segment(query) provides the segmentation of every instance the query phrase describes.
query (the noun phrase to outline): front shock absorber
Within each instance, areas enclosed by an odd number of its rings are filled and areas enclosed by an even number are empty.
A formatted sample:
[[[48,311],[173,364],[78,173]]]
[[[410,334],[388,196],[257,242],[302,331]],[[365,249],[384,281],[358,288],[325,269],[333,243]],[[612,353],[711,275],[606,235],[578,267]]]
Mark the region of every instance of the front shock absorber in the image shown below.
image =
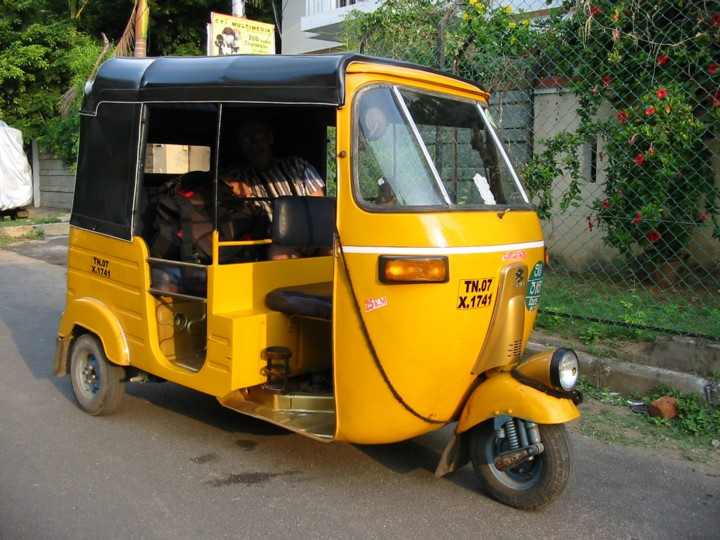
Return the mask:
[[[503,429],[507,440],[507,450],[496,456],[493,461],[495,466],[498,470],[503,471],[517,466],[525,461],[533,459],[537,455],[544,451],[544,447],[539,438],[539,431],[535,423],[528,421],[527,422],[517,418],[512,418],[503,425]]]
[[[520,447],[517,430],[515,418],[511,418],[504,426],[509,449],[514,450]]]
[[[540,443],[540,435],[538,425],[534,422],[529,421],[525,421],[525,427],[527,431],[528,440],[529,444],[536,444]]]

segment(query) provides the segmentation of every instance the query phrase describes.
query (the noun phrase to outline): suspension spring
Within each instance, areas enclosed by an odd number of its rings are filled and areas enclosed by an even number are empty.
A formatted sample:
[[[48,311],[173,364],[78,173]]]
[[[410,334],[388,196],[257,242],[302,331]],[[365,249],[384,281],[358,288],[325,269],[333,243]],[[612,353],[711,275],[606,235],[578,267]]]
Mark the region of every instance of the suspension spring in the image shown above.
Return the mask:
[[[508,421],[504,426],[506,431],[509,448],[513,450],[520,447],[515,421],[517,421],[513,418]]]

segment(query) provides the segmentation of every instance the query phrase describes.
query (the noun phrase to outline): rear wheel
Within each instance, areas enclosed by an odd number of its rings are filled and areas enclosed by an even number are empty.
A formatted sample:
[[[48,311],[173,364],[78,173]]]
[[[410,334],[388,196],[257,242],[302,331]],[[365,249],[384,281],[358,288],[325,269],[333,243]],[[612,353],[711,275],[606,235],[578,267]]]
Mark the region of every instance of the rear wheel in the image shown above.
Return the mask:
[[[105,354],[101,343],[94,335],[85,334],[76,339],[72,349],[70,372],[72,386],[77,402],[84,411],[91,415],[100,416],[109,414],[117,410],[121,403],[125,388],[125,369],[109,362]]]
[[[498,470],[494,464],[494,459],[498,454],[511,450],[507,439],[498,437],[491,421],[476,426],[471,433],[471,441],[470,452],[472,464],[480,483],[490,496],[503,503],[519,509],[538,509],[557,499],[564,491],[572,476],[573,466],[570,442],[564,425],[538,425],[544,451],[538,455],[504,471]]]

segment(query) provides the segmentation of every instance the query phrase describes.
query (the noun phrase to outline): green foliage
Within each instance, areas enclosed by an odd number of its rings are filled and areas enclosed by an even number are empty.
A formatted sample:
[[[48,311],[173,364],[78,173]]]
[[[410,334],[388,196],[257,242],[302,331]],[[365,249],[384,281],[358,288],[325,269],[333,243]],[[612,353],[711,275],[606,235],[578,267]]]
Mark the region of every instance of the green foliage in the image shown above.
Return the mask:
[[[77,34],[73,47],[68,51],[66,59],[70,87],[67,91],[69,106],[65,114],[57,114],[50,119],[45,126],[45,134],[38,136],[39,142],[47,149],[68,164],[75,164],[79,139],[79,112],[82,102],[84,85],[103,49],[99,43],[82,34]]]
[[[66,164],[75,164],[79,131],[78,111],[82,101],[84,85],[103,49],[102,33],[115,45],[120,40],[127,27],[134,5],[134,0],[71,0],[66,3],[49,0],[0,0],[0,12],[4,15],[0,21],[0,119],[23,131],[26,142],[36,137],[46,149],[61,157]],[[205,53],[205,25],[211,11],[226,13],[230,7],[228,1],[185,0],[173,3],[149,1],[151,17],[148,55],[184,55]],[[247,3],[247,15],[258,20],[273,22],[273,1],[253,0]],[[66,114],[60,114],[61,107],[66,108]]]
[[[418,62],[433,67],[439,67],[440,61],[436,52],[438,40],[438,27],[446,9],[454,9],[456,3],[449,4],[442,0],[384,0],[377,9],[369,12],[353,11],[346,17],[344,39],[348,50],[356,50],[362,53]]]
[[[532,79],[532,70],[542,50],[551,45],[552,35],[545,32],[545,21],[533,21],[522,11],[515,13],[511,7],[497,2],[484,2],[477,0],[469,0],[466,5],[462,17],[463,22],[458,29],[458,36],[454,41],[460,45],[451,52],[457,73],[472,79],[480,81],[493,91],[502,90],[527,85]]]
[[[662,385],[650,390],[643,400],[648,404],[660,397],[666,396],[675,398],[677,402],[678,416],[674,419],[669,421],[661,418],[650,418],[653,422],[665,424],[681,433],[695,437],[710,438],[720,438],[720,408],[702,402],[697,394],[684,394],[674,389]]]
[[[720,74],[717,51],[720,46],[720,14],[712,13],[707,3],[678,0],[663,0],[652,3],[639,3],[628,0],[596,0],[581,4],[568,0],[565,7],[570,16],[556,22],[555,32],[562,37],[565,45],[550,49],[545,60],[557,70],[555,74],[566,78],[578,99],[580,124],[577,130],[564,132],[541,143],[546,148],[532,160],[525,171],[531,190],[540,197],[540,208],[546,216],[555,203],[551,187],[555,182],[551,175],[566,174],[572,180],[562,196],[559,207],[565,210],[568,200],[578,200],[578,187],[582,180],[579,168],[563,167],[568,156],[577,156],[581,145],[597,139],[604,142],[603,155],[606,161],[605,196],[593,201],[591,223],[596,222],[605,233],[604,242],[626,254],[642,253],[643,259],[654,263],[681,256],[696,227],[712,224],[714,237],[719,238],[718,205],[720,194],[715,186],[708,143],[720,128],[720,96],[717,92]]]
[[[708,142],[720,132],[720,57],[720,13],[712,11],[711,3],[686,0],[661,0],[649,4],[626,0],[565,1],[561,8],[550,10],[547,18],[530,20],[525,13],[515,13],[501,2],[485,1],[398,0],[385,2],[375,11],[368,13],[355,12],[346,19],[346,43],[349,48],[372,54],[409,60],[439,68],[482,82],[493,91],[526,86],[534,79],[550,77],[567,82],[578,100],[579,126],[535,143],[540,150],[525,167],[523,176],[543,218],[581,203],[581,191],[585,183],[580,156],[584,145],[601,143],[600,165],[606,178],[604,196],[592,202],[591,226],[599,225],[606,244],[626,254],[641,255],[654,263],[682,255],[695,227],[713,226],[713,235],[720,239],[719,194],[715,185]],[[557,185],[560,178],[567,182],[560,190]]]
[[[534,197],[536,201],[538,214],[543,219],[548,219],[552,214],[555,202],[554,187],[557,179],[566,174],[570,179],[569,187],[565,189],[561,196],[560,206],[561,210],[565,210],[572,205],[576,205],[580,198],[580,190],[583,183],[579,150],[585,138],[577,133],[563,132],[553,138],[542,142],[544,146],[540,153],[535,154],[524,170],[524,176],[528,190]]]
[[[631,401],[637,403],[640,398],[633,397],[629,400],[607,389],[600,389],[590,384],[585,379],[580,388],[586,398],[580,408],[582,416],[579,423],[579,429],[581,433],[610,443],[641,447],[652,454],[656,451],[664,453],[669,452],[676,456],[678,451],[685,459],[708,463],[717,463],[718,453],[711,443],[718,436],[695,436],[675,428],[672,421],[660,421],[642,413],[639,408],[630,406]]]
[[[0,0],[0,9],[4,15],[0,23],[0,118],[12,126],[22,130],[27,140],[42,133],[46,122],[57,114],[56,107],[61,95],[68,87],[68,72],[65,54],[70,50],[76,34],[70,20],[57,11],[56,3],[47,1],[27,1],[15,2]]]
[[[425,0],[385,0],[375,11],[367,12],[353,11],[345,20],[344,40],[348,49],[374,55],[406,60],[441,69],[479,81],[493,90],[509,88],[521,81],[529,82],[530,71],[541,51],[549,45],[552,36],[546,33],[541,23],[532,21],[523,13],[514,13],[510,7],[502,6],[498,2]]]
[[[150,18],[148,49],[148,56],[169,55],[202,55],[206,53],[206,29],[205,25],[210,19],[210,12],[229,13],[232,3],[227,1],[187,0],[181,2],[169,2],[149,0]]]

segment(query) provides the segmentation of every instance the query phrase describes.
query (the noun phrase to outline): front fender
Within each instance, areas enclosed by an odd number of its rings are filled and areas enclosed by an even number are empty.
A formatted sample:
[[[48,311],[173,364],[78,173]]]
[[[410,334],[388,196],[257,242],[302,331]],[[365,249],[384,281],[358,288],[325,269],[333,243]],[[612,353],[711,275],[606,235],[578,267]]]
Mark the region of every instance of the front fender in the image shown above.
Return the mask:
[[[579,417],[580,413],[572,400],[554,397],[523,384],[514,379],[508,371],[494,374],[478,385],[468,399],[460,416],[456,430],[459,434],[490,418],[502,415],[516,417],[542,424],[557,424],[564,423]]]
[[[106,305],[93,298],[84,297],[73,300],[66,308],[61,318],[57,339],[54,370],[55,376],[62,376],[68,372],[67,358],[74,331],[80,327],[94,334],[100,339],[107,358],[115,364],[126,366],[130,364],[127,339],[117,318]]]

